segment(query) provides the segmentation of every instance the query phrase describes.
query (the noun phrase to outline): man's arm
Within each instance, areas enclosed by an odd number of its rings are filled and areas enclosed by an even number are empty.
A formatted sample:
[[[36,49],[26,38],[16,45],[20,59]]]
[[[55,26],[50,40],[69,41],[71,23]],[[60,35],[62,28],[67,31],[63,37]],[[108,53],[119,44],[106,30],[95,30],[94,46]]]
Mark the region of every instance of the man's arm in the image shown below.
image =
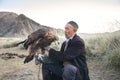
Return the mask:
[[[75,41],[74,43],[69,46],[71,47],[68,47],[66,51],[64,53],[60,51],[55,51],[57,50],[51,49],[49,51],[49,56],[54,59],[56,59],[60,61],[64,61],[71,60],[75,58],[80,55],[83,55],[84,51],[85,53],[84,47],[84,43],[83,43],[80,41]]]

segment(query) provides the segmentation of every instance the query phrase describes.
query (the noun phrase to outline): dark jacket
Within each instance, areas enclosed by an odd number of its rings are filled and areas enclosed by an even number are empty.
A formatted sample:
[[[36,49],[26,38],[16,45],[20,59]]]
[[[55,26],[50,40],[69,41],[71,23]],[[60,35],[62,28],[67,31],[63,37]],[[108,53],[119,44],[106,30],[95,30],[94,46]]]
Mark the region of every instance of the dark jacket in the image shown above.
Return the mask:
[[[66,50],[67,51],[64,51],[65,43],[64,41],[63,43],[60,51],[57,51],[53,49],[50,49],[49,54],[49,55],[51,59],[55,59],[62,63],[65,61],[69,61],[69,62],[77,67],[80,73],[79,75],[78,73],[76,80],[80,80],[81,77],[82,79],[83,80],[91,80],[89,78],[87,64],[86,64],[85,49],[85,45],[83,40],[77,35],[75,35],[72,40],[69,41],[68,46]]]

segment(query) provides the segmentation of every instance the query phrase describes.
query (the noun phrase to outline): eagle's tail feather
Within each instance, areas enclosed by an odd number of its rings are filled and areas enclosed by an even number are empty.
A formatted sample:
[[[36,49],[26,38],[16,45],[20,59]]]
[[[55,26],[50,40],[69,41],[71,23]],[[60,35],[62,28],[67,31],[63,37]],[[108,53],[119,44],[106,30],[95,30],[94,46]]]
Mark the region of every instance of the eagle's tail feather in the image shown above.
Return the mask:
[[[16,46],[21,45],[19,44],[25,43],[26,40],[22,41],[16,44]]]
[[[25,50],[26,49],[28,49],[29,44],[30,44],[28,40],[27,39],[24,43]]]

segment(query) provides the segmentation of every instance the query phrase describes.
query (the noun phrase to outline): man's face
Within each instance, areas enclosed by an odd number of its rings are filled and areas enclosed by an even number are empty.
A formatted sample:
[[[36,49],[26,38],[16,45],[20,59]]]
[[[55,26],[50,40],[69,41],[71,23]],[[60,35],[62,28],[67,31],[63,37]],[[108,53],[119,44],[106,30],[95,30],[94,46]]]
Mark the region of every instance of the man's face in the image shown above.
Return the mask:
[[[65,37],[68,38],[72,37],[76,32],[76,30],[71,26],[73,25],[67,24],[65,26]]]

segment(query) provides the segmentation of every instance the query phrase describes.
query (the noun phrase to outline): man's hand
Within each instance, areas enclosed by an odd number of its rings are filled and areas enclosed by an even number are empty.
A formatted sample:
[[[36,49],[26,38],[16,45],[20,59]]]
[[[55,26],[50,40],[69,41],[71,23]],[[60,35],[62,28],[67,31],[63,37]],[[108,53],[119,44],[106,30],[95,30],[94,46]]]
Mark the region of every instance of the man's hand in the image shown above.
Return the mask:
[[[47,46],[43,48],[49,52],[50,48],[50,47],[51,46]]]

